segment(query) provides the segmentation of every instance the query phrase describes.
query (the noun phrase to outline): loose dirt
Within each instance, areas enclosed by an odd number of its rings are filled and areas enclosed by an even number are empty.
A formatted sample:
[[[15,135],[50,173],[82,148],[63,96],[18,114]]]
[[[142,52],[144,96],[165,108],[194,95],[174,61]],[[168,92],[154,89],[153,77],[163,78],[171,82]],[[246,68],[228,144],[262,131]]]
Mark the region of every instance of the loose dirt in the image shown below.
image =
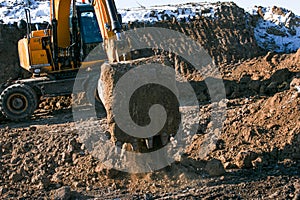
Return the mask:
[[[193,71],[188,64],[177,62],[171,57],[168,62],[175,62],[175,69],[185,69],[186,75],[195,91],[200,104],[200,114],[201,118],[198,131],[193,140],[179,160],[163,169],[149,173],[139,174],[131,174],[104,168],[102,164],[87,151],[87,147],[80,142],[71,109],[72,101],[70,97],[60,97],[41,100],[40,106],[30,120],[17,123],[2,119],[0,123],[0,199],[30,198],[93,199],[213,199],[217,198],[224,199],[230,198],[239,199],[257,198],[272,199],[300,199],[300,90],[300,51],[289,54],[281,54],[267,53],[258,48],[253,39],[253,34],[247,30],[247,36],[243,36],[242,31],[235,35],[248,40],[242,48],[235,51],[219,51],[219,46],[212,46],[211,52],[215,60],[225,60],[217,63],[226,88],[226,119],[216,141],[210,145],[210,152],[204,153],[202,147],[207,136],[206,132],[212,125],[210,121],[210,114],[212,107],[205,84],[201,78],[193,76]],[[6,53],[4,50],[12,47],[18,37],[13,38],[1,44],[1,72],[1,82],[15,76],[14,71],[17,64],[16,53]],[[181,27],[184,32],[201,32],[202,28],[195,28],[204,21],[188,24],[181,24],[174,27]],[[107,130],[106,117],[100,117],[97,122],[100,130]],[[228,49],[239,45],[230,39],[222,37]],[[225,32],[221,30],[220,34],[230,33],[232,29],[229,25]],[[164,23],[167,28],[172,22]],[[219,41],[210,40],[208,36],[206,41]]]

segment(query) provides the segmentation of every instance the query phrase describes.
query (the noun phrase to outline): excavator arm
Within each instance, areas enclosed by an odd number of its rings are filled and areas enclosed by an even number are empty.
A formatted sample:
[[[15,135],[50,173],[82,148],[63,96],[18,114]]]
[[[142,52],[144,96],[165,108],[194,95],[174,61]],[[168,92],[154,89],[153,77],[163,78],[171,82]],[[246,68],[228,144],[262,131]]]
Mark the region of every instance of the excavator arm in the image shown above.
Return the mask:
[[[97,17],[98,22],[101,33],[104,40],[104,47],[108,57],[109,62],[112,62],[119,61],[119,56],[116,49],[115,42],[116,41],[121,39],[120,37],[121,29],[122,29],[120,20],[119,19],[117,11],[114,0],[92,0],[92,4],[94,7],[95,13]]]
[[[116,49],[115,45],[115,41],[120,40],[120,35],[122,27],[117,12],[116,6],[114,0],[93,0],[92,3],[93,4],[98,23],[104,42],[104,46],[109,62],[119,61],[119,56]],[[70,44],[71,39],[70,34],[69,16],[70,10],[71,0],[51,0],[51,18],[53,29],[52,28],[53,34],[52,42],[53,44],[53,54],[55,65],[57,65],[58,49],[63,48],[67,48]],[[73,7],[76,1],[72,0]],[[75,7],[72,8],[75,10]]]
[[[57,23],[57,44],[59,48],[67,48],[70,44],[70,25],[69,27],[70,10],[71,0],[51,0],[51,11],[50,15],[52,23],[56,21],[60,23]]]
[[[119,21],[117,12],[114,0],[95,0],[91,3],[94,7],[96,16],[99,23],[99,27],[101,31],[103,39],[108,39],[114,37],[119,37],[119,35],[121,31],[121,25]]]

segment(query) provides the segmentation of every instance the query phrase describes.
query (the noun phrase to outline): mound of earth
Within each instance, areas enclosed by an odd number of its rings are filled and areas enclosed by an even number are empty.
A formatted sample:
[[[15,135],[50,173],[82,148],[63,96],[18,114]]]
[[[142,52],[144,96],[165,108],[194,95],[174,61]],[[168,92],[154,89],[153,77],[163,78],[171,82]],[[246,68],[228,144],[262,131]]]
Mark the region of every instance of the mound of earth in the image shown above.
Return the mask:
[[[253,12],[253,17],[257,19],[257,25],[254,31],[256,40],[258,41],[258,45],[263,48],[269,51],[282,52],[288,53],[297,51],[300,43],[299,36],[300,21],[300,17],[295,14],[290,10],[289,10],[275,6],[267,8],[264,8],[260,6],[255,8],[252,12]]]
[[[200,115],[199,128],[189,146],[185,149],[185,153],[173,163],[163,169],[148,173],[131,174],[110,169],[93,156],[88,150],[90,146],[82,144],[77,125],[74,121],[71,106],[72,102],[70,97],[60,97],[43,100],[31,119],[17,123],[0,119],[0,199],[32,198],[71,199],[193,199],[237,198],[300,199],[300,128],[299,124],[300,118],[300,51],[290,54],[267,53],[263,56],[253,37],[253,31],[235,14],[244,13],[242,9],[224,6],[218,22],[207,19],[197,19],[191,23],[173,22],[160,22],[157,26],[166,27],[183,32],[203,44],[218,64],[226,90],[226,98],[221,103],[226,112],[223,127],[213,130],[212,135],[206,131],[214,126],[211,122],[211,111],[214,106],[210,101],[209,93],[205,82],[205,77],[200,76],[195,69],[174,55],[164,57],[161,61],[170,64],[189,81],[196,93],[200,106]],[[5,40],[1,45],[1,71],[1,82],[11,78],[18,78],[15,66],[17,65],[16,43],[22,34],[16,36],[14,27],[5,26],[0,32]],[[106,134],[102,137],[111,145],[106,118],[91,119],[89,129],[97,128],[97,132]],[[82,107],[83,112],[90,107]]]
[[[134,28],[148,26],[152,26],[166,28],[181,32],[198,42],[206,49],[217,65],[218,64],[235,63],[259,55],[263,52],[258,46],[254,37],[253,27],[249,24],[255,23],[250,15],[247,15],[243,9],[233,4],[225,4],[220,6],[220,7],[215,14],[216,18],[202,17],[193,19],[191,22],[177,21],[171,20],[160,22],[153,24],[147,24],[136,22],[131,22],[127,25],[129,29]],[[0,50],[1,56],[0,70],[5,72],[0,74],[0,84],[5,82],[10,79],[14,80],[25,76],[24,72],[19,66],[17,47],[18,40],[25,36],[25,31],[20,31],[16,26],[16,24],[10,25],[3,24],[0,28]]]
[[[21,77],[21,69],[19,65],[18,50],[17,48],[18,40],[24,37],[24,31],[21,31],[16,28],[16,26],[11,25],[6,25],[0,24],[0,72],[1,70],[0,77],[0,84],[5,83],[7,80],[12,79],[14,80],[20,77]]]
[[[198,98],[201,103],[200,109],[201,117],[199,129],[192,142],[178,161],[163,169],[152,173],[136,174],[130,174],[107,168],[87,151],[87,147],[80,142],[78,132],[72,117],[72,111],[66,106],[62,109],[58,109],[60,105],[52,104],[45,99],[44,104],[51,106],[52,111],[45,114],[43,110],[38,110],[31,120],[18,123],[6,121],[1,122],[0,154],[1,178],[0,197],[5,198],[19,198],[58,197],[111,199],[116,198],[128,199],[137,198],[154,199],[173,198],[177,199],[200,198],[216,198],[220,197],[233,198],[299,198],[300,184],[299,173],[300,161],[299,92],[300,83],[299,74],[299,52],[292,54],[271,54],[247,60],[239,64],[225,65],[220,68],[226,88],[227,94],[226,120],[215,142],[210,143],[209,151],[204,151],[204,145],[207,138],[206,130],[212,125],[209,118],[212,105],[208,103],[209,97],[201,99],[207,92],[200,88],[202,79],[196,77],[192,85],[196,89]],[[96,124],[99,130],[107,131],[106,119],[100,119]],[[68,98],[63,100],[68,104]],[[187,76],[192,77],[192,73]]]

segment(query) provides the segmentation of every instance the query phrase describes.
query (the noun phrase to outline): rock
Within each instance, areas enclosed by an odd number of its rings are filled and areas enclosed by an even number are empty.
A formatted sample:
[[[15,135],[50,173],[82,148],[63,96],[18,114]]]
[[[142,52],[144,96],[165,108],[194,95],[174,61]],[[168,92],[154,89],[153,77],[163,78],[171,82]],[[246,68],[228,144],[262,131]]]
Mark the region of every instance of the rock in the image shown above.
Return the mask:
[[[62,181],[62,173],[60,172],[55,172],[57,173],[53,174],[53,177],[52,175],[51,181],[57,183],[61,183]]]
[[[8,190],[9,189],[2,187],[4,186],[0,186],[0,195],[1,195],[5,194]]]
[[[237,169],[238,168],[237,165],[231,162],[227,162],[224,164],[224,168],[227,169]]]
[[[9,177],[9,179],[13,181],[14,182],[18,182],[22,180],[23,178],[23,176],[21,174],[13,172]]]
[[[7,150],[13,149],[12,148],[13,144],[11,142],[7,142],[7,143],[2,144],[2,149]]]
[[[291,72],[286,68],[279,70],[274,73],[271,78],[272,83],[273,82],[282,83],[287,80],[291,78],[292,74],[292,72]]]
[[[144,199],[147,200],[153,200],[154,199],[152,194],[151,193],[148,193],[144,194]]]
[[[223,165],[221,161],[217,159],[213,159],[209,161],[208,162],[206,165],[205,169],[211,177],[212,176],[220,176],[224,175],[226,171],[225,170]]]
[[[10,162],[11,164],[15,164],[21,160],[22,159],[18,156],[14,157],[12,157]]]
[[[101,163],[97,164],[97,166],[95,168],[95,172],[98,173],[99,173],[105,170],[106,169],[105,165],[104,165]]]
[[[300,182],[299,181],[294,183],[295,193],[293,200],[300,200]]]
[[[259,157],[254,160],[252,162],[253,167],[258,168],[262,167],[263,165],[263,158]]]
[[[72,160],[70,153],[66,152],[64,152],[61,154],[61,158],[62,162],[71,162]]]
[[[294,188],[298,191],[300,192],[300,181],[294,183]]]
[[[299,192],[296,194],[295,195],[293,199],[294,200],[300,200],[300,192]]]
[[[37,129],[37,127],[35,126],[30,126],[29,130],[32,131],[36,131]]]
[[[81,183],[77,181],[76,181],[72,183],[72,186],[76,188],[85,186]]]
[[[267,91],[272,94],[272,93],[276,93],[277,91],[277,87],[278,83],[276,82],[272,82],[269,84],[268,85],[266,88]]]
[[[256,159],[257,158],[257,154],[251,151],[242,151],[238,153],[236,160],[236,165],[240,168],[252,168],[253,166],[252,161]]]
[[[281,192],[277,191],[276,192],[268,196],[269,199],[273,199],[277,199],[279,194]],[[276,197],[277,197],[277,198],[276,198]]]
[[[92,186],[86,186],[86,191],[90,191],[94,188]]]
[[[242,77],[241,77],[239,81],[240,84],[246,84],[250,82],[251,80],[251,76],[250,75],[246,75]]]
[[[249,88],[250,89],[258,93],[260,89],[260,85],[261,85],[260,81],[255,80],[251,80],[253,81],[250,81],[248,86]]]
[[[41,184],[43,188],[45,188],[49,187],[49,186],[51,182],[49,178],[45,176],[43,176],[40,181],[40,185]]]
[[[69,186],[64,186],[54,191],[53,198],[55,200],[70,200],[71,198],[71,190]]]
[[[300,78],[293,78],[293,79],[290,84],[290,89],[293,90],[298,91],[296,92],[300,93]]]

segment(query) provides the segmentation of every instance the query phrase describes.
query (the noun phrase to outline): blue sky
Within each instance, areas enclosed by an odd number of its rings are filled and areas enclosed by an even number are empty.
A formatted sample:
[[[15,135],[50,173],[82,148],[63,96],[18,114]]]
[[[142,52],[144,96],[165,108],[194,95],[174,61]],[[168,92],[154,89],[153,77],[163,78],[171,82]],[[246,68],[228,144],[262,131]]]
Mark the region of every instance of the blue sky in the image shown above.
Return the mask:
[[[248,0],[231,0],[234,2],[239,6],[245,8],[249,7],[253,7],[254,5],[269,6],[273,6],[275,5],[280,7],[284,7],[288,9],[293,11],[295,14],[300,15],[300,4],[299,0]],[[147,6],[158,5],[163,5],[180,3],[199,2],[205,2],[205,0],[161,0],[157,1],[145,0],[115,0],[116,4],[118,8],[123,8],[138,7],[139,5],[140,4],[147,7]],[[217,2],[217,0],[206,0],[206,2]]]

